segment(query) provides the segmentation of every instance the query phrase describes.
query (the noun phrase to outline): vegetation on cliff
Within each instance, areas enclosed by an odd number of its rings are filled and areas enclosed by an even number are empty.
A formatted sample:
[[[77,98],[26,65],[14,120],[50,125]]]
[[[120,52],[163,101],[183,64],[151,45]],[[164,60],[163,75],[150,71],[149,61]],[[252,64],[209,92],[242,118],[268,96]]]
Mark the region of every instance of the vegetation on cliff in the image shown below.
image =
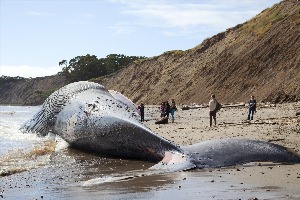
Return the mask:
[[[131,63],[137,60],[141,59],[145,59],[147,57],[139,56],[128,56],[121,54],[110,54],[105,57],[107,58],[102,58],[98,59],[97,56],[88,54],[84,56],[78,56],[72,59],[68,62],[67,60],[63,60],[59,62],[59,66],[63,66],[62,73],[70,83],[73,82],[87,80],[107,75],[115,72],[127,66]]]
[[[126,56],[122,54],[112,54],[105,56],[107,57],[98,59],[95,55],[91,55],[87,54],[86,56],[77,56],[69,61],[63,60],[58,64],[62,67],[62,71],[55,75],[51,76],[34,78],[30,78],[2,76],[0,78],[0,104],[23,105],[37,105],[42,104],[47,97],[56,90],[71,82],[89,80],[93,79],[97,80],[96,78],[105,76],[115,72],[127,66],[131,63],[142,59],[146,59],[146,57],[140,56]]]
[[[6,76],[2,75],[0,78],[0,84],[4,84],[10,82],[16,82],[26,79],[23,77],[18,77],[20,76],[14,77]]]

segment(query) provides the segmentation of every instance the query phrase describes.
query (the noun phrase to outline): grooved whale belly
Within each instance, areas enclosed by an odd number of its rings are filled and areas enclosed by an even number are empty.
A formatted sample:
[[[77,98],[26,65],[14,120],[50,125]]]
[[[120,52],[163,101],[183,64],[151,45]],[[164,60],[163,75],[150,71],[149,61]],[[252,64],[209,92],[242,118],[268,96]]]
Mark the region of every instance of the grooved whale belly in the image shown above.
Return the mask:
[[[117,99],[107,90],[101,85],[94,83],[85,81],[70,84],[64,87],[50,95],[41,108],[33,118],[24,124],[21,128],[25,132],[35,132],[40,135],[45,135],[50,131],[60,136],[71,145],[79,149],[91,151],[107,156],[122,157],[134,159],[140,159],[160,162],[152,168],[171,168],[181,170],[193,168],[214,167],[220,167],[246,163],[256,161],[267,161],[287,163],[300,163],[300,156],[281,146],[261,141],[242,139],[228,139],[207,141],[192,145],[180,147],[155,133],[143,124],[139,122],[138,114],[132,105],[128,106],[129,101],[126,97],[122,98],[119,93]],[[126,98],[126,102],[121,101]]]

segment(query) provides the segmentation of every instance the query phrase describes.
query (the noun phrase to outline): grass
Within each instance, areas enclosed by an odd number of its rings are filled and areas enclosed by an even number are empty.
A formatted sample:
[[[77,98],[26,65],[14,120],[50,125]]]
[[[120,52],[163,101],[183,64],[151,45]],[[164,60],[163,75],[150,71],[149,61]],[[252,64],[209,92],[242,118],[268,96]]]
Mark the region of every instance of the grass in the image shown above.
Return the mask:
[[[42,97],[47,97],[51,95],[55,90],[56,92],[56,89],[52,90],[44,91],[39,90],[35,91],[35,94]]]
[[[167,51],[162,54],[168,54],[178,57],[176,56],[181,56],[185,53],[184,52],[183,50],[174,50],[170,51]]]
[[[268,9],[263,12],[254,19],[248,22],[243,26],[243,30],[244,34],[254,33],[260,36],[264,34],[269,30],[271,29],[271,28],[275,23],[280,21],[290,15],[288,14],[282,13],[282,11],[278,9]]]

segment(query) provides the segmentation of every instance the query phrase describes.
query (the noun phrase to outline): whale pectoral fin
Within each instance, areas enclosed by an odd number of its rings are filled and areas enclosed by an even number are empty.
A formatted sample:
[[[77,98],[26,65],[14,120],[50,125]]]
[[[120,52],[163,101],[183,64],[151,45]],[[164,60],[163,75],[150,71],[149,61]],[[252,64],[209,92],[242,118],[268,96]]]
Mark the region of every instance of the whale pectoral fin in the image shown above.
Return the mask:
[[[149,169],[154,170],[161,170],[165,172],[170,172],[187,170],[192,169],[196,167],[196,165],[192,163],[190,157],[187,155],[180,153],[181,152],[166,151],[165,154],[164,158],[158,163],[155,165],[149,168]]]
[[[53,124],[52,118],[50,119],[44,116],[47,116],[47,112],[42,107],[30,120],[26,121],[23,125],[21,125],[20,129],[23,133],[27,133],[32,132],[30,133],[35,133],[40,136],[45,136],[50,132],[48,131],[52,128]]]

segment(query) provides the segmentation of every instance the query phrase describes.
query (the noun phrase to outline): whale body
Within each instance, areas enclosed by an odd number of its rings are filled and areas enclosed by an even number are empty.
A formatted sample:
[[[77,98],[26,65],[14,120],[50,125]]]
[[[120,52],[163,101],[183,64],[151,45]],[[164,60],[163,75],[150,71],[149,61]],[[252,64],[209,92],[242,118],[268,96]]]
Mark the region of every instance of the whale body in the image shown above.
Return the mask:
[[[300,163],[300,156],[286,148],[282,146],[263,141],[244,139],[226,139],[207,141],[202,142],[192,145],[180,147],[172,142],[160,136],[141,123],[140,124],[138,114],[134,106],[128,106],[128,97],[121,98],[119,93],[116,99],[104,86],[92,82],[82,81],[80,82],[72,83],[56,91],[48,97],[38,112],[20,128],[25,132],[34,132],[42,136],[46,135],[51,132],[60,136],[72,146],[82,150],[95,152],[100,155],[133,159],[139,159],[158,162],[152,169],[161,168],[172,170],[184,170],[194,168],[221,167],[260,161],[260,162],[267,161],[283,163]]]

